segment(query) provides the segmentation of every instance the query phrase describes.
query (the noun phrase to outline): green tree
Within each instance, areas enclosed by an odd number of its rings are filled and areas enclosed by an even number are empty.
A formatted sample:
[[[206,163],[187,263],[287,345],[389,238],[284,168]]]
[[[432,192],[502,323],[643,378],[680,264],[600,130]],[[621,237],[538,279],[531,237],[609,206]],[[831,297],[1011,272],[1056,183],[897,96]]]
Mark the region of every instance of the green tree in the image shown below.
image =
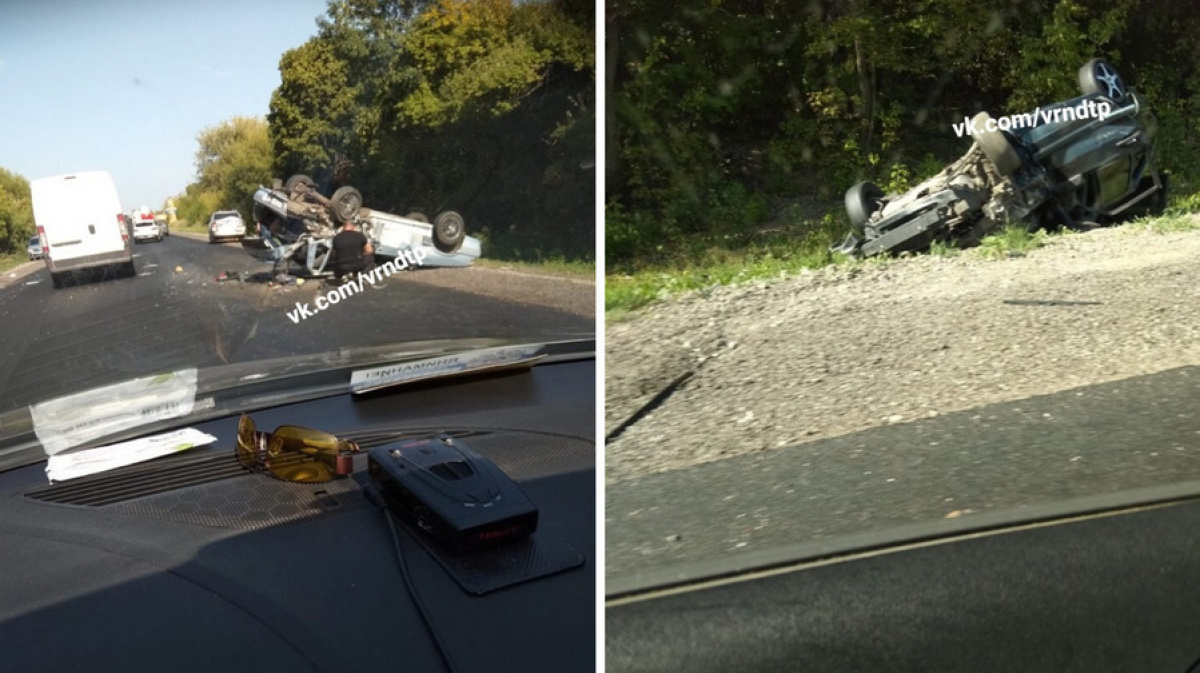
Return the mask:
[[[272,94],[268,119],[269,135],[274,157],[273,169],[283,178],[295,173],[306,173],[321,180],[330,175],[338,160],[347,156],[354,146],[355,131],[360,87],[351,81],[349,63],[339,55],[333,41],[318,37],[284,54],[279,65],[283,84]]]
[[[23,252],[30,236],[35,232],[30,187],[28,181],[19,174],[0,168],[0,255]]]
[[[259,186],[271,183],[272,153],[267,123],[260,118],[235,117],[201,131],[197,136],[198,148],[195,158],[197,178],[179,199],[178,216],[193,223],[205,221],[212,210],[237,209],[246,219],[251,217],[254,193]]]

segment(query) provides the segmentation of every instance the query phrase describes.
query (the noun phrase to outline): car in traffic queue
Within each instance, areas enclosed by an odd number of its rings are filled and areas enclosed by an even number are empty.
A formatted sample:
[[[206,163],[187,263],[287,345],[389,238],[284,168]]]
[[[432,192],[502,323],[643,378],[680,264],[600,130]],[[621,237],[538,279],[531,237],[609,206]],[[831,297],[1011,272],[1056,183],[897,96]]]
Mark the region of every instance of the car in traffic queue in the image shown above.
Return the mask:
[[[223,239],[241,240],[245,235],[245,224],[240,213],[235,210],[214,211],[210,216],[208,224],[209,232],[208,237],[209,243],[215,243]]]
[[[43,255],[42,247],[39,236],[34,236],[30,238],[27,248],[27,253],[31,261],[39,259],[42,259]]]

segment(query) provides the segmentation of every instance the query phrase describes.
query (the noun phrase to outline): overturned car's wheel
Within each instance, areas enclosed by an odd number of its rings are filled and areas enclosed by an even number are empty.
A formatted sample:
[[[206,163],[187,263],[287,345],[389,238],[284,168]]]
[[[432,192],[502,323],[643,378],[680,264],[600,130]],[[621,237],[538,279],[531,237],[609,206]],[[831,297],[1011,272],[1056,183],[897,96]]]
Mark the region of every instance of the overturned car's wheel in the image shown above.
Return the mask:
[[[330,200],[330,210],[335,223],[342,224],[353,220],[359,213],[363,202],[361,193],[355,188],[350,186],[343,186],[334,192]]]
[[[418,211],[414,211],[407,214],[404,218],[424,223],[431,223],[427,216],[423,213]]]
[[[465,237],[465,227],[462,217],[454,211],[447,211],[437,215],[433,223],[433,238],[435,247],[440,251],[446,253],[454,253],[460,248]]]
[[[1021,166],[1021,158],[1007,136],[1002,130],[988,131],[986,123],[992,119],[987,112],[981,112],[972,119],[971,124],[974,128],[981,129],[976,139],[984,154],[996,169],[1000,176],[1006,177],[1016,172]]]
[[[848,189],[845,195],[845,208],[851,224],[854,230],[861,232],[872,214],[879,209],[881,200],[884,194],[878,186],[870,182],[860,182]]]
[[[288,179],[284,184],[284,190],[290,193],[299,185],[303,184],[314,190],[317,188],[316,184],[309,176],[301,174],[297,174],[288,178]]]
[[[1095,58],[1084,64],[1078,72],[1078,80],[1081,92],[1085,95],[1100,94],[1105,96],[1114,101],[1122,101],[1127,93],[1124,82],[1113,66],[1105,60],[1100,58]]]

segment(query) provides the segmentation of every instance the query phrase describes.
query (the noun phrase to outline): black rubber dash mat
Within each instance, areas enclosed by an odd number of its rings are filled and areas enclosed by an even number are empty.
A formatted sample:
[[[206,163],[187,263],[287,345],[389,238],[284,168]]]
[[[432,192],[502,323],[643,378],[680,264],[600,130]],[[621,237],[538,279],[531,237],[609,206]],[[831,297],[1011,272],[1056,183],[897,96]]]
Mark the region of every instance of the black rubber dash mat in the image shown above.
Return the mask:
[[[215,527],[252,530],[370,506],[361,495],[359,485],[352,479],[340,479],[325,483],[309,484],[283,482],[265,474],[244,474],[240,477],[178,490],[113,505],[110,509],[117,512],[162,520]]]
[[[393,514],[393,518],[404,532],[419,543],[468,594],[481,595],[583,566],[585,562],[584,557],[551,529],[541,528],[526,540],[467,554],[455,554],[436,546],[429,537]]]

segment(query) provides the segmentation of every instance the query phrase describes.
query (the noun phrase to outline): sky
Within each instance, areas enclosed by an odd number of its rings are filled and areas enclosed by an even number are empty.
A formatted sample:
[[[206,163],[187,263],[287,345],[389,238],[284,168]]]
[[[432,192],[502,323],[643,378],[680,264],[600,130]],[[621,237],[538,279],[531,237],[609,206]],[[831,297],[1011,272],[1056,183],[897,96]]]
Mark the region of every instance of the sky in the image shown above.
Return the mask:
[[[157,210],[167,197],[181,193],[194,178],[197,133],[233,116],[267,116],[272,92],[279,84],[278,62],[285,51],[299,46],[316,33],[316,18],[326,12],[327,0],[206,0],[202,2],[146,2],[142,0],[0,0],[0,167],[32,179],[87,170],[107,170],[113,175],[125,211],[145,204]]]

